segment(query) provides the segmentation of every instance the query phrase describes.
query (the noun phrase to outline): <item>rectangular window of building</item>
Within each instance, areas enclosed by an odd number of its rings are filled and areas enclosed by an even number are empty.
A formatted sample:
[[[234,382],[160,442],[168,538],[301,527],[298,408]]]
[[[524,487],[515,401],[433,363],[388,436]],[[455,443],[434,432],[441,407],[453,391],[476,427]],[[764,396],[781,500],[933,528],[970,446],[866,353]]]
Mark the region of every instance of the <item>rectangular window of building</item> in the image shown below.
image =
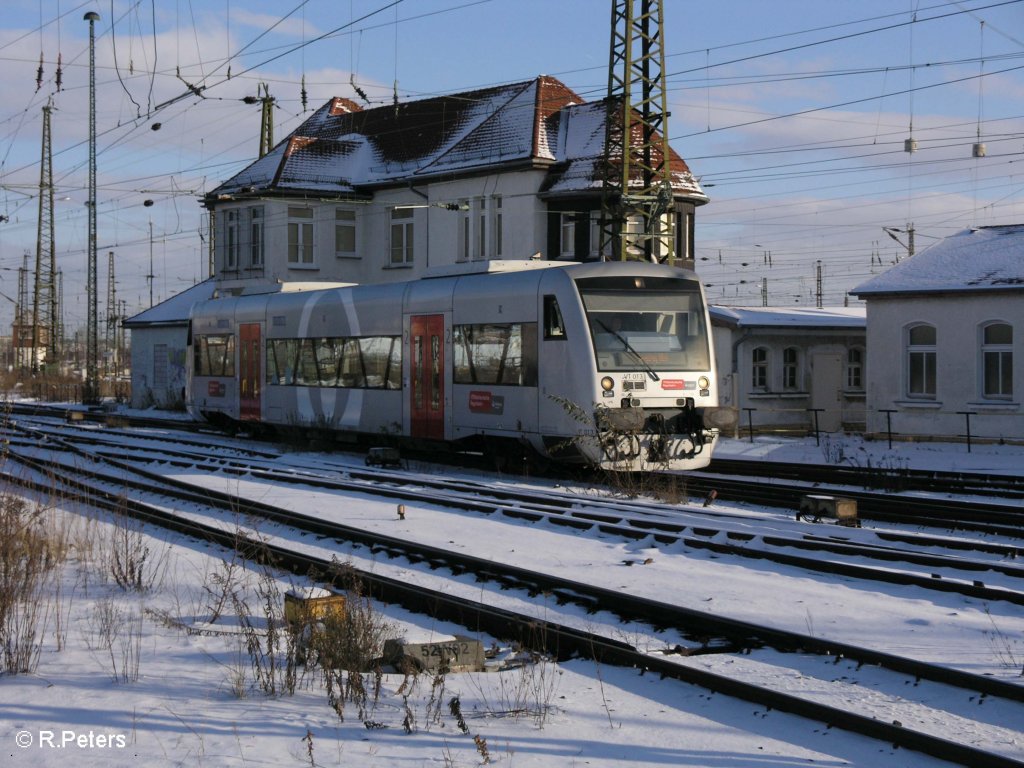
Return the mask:
[[[264,236],[265,232],[264,227],[264,211],[262,206],[258,206],[249,208],[250,232],[250,240],[249,244],[250,258],[250,266],[254,268],[262,268],[264,265]]]
[[[355,209],[337,208],[335,212],[335,253],[337,257],[348,258],[357,256],[357,222]]]
[[[414,223],[413,210],[409,208],[393,208],[391,212],[390,243],[390,265],[395,266],[404,266],[413,264]]]
[[[493,249],[492,247],[493,258],[500,259],[503,253],[502,208],[502,199],[499,195],[492,198],[491,213],[492,222],[491,233],[493,240]]]
[[[1012,371],[1013,367],[1013,330],[1011,325],[1003,323],[993,323],[984,327],[982,335],[983,397],[997,399],[1010,399],[1013,395]]]
[[[860,348],[850,348],[847,353],[847,374],[846,385],[848,390],[855,391],[864,391],[864,386],[863,372],[864,364],[864,351]]]
[[[934,399],[936,395],[936,330],[934,326],[926,325],[918,325],[909,329],[907,352],[907,393],[909,397]]]
[[[603,258],[608,258],[611,252],[611,240],[606,233],[603,232],[602,225],[601,211],[593,211],[590,216],[590,234],[589,255],[592,260]]]
[[[288,263],[294,265],[314,265],[314,212],[313,208],[297,207],[288,207]]]
[[[224,269],[229,270],[237,270],[239,262],[239,238],[238,211],[234,209],[225,211]]]
[[[752,372],[751,385],[753,389],[763,391],[768,389],[768,349],[761,347],[753,349],[751,358]]]
[[[799,387],[799,349],[790,347],[783,350],[783,388],[789,390],[797,390]]]
[[[576,218],[574,213],[562,213],[560,225],[560,245],[559,252],[561,258],[575,258],[575,240]]]
[[[476,259],[483,260],[487,258],[487,249],[488,245],[487,236],[487,202],[486,198],[479,198],[478,203],[477,220],[478,228],[475,234],[475,243]]]

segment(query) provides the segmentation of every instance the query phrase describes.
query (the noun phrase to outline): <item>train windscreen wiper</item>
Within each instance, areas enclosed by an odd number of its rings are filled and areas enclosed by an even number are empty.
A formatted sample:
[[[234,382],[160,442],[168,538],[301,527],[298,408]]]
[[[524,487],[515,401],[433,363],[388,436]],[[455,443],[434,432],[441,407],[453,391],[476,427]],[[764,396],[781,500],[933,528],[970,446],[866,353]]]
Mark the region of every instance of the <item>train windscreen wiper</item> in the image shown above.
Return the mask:
[[[626,339],[616,331],[610,328],[601,320],[595,318],[595,322],[608,333],[612,335],[623,344],[625,350],[633,355],[653,381],[659,381],[660,377],[657,374],[648,364],[640,353],[632,347]]]

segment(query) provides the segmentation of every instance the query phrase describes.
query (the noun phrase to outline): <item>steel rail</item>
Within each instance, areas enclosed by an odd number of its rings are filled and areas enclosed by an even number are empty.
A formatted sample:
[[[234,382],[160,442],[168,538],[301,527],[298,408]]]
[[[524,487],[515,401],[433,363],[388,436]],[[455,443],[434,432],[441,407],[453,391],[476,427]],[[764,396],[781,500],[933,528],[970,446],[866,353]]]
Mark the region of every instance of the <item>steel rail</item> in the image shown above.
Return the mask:
[[[502,638],[517,637],[529,643],[540,644],[560,660],[576,655],[603,663],[636,668],[737,698],[928,755],[966,765],[984,765],[993,768],[1022,768],[1024,763],[1010,757],[913,730],[894,721],[890,723],[739,680],[642,653],[629,645],[547,620],[541,620],[452,595],[437,592],[379,574],[360,572],[359,577],[370,586],[374,598],[418,611],[429,607],[429,615]],[[202,541],[234,549],[243,541],[239,533],[193,520],[185,520],[164,510],[106,491],[97,491],[89,482],[67,477],[57,478],[44,462],[27,461],[47,473],[45,482],[36,482],[24,476],[8,476],[8,480],[41,493],[52,493],[57,479],[64,490],[75,489],[84,502],[136,518]],[[318,571],[326,576],[331,573],[336,563],[293,551],[269,542],[252,540],[247,543],[256,548],[262,548],[269,563],[303,574]]]

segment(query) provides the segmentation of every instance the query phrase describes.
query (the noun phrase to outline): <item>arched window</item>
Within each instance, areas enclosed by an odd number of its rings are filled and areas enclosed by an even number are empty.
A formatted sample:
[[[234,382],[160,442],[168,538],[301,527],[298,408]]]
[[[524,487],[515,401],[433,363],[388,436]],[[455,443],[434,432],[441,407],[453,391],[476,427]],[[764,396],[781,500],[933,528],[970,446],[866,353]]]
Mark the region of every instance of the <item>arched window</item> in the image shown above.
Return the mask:
[[[783,366],[782,370],[783,378],[783,389],[788,390],[795,390],[799,389],[800,378],[799,373],[799,349],[795,347],[788,347],[783,350]]]
[[[1013,395],[1012,377],[1013,359],[1012,351],[1013,335],[1012,325],[995,322],[982,327],[981,349],[982,393],[985,398],[1008,399]]]
[[[936,395],[936,329],[933,325],[922,324],[909,327],[907,334],[907,393],[908,397],[934,399]]]
[[[768,374],[769,356],[768,349],[763,347],[759,347],[752,350],[751,367],[752,374],[751,383],[752,388],[756,390],[768,390]]]
[[[847,350],[846,379],[846,388],[851,391],[864,391],[864,348],[854,347]]]

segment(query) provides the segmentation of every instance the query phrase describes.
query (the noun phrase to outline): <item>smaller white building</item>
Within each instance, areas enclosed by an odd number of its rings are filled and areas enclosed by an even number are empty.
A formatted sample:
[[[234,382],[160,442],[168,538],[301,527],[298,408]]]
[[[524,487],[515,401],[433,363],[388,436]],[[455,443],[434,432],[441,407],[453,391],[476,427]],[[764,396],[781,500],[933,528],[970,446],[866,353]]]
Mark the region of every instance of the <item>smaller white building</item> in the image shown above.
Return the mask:
[[[738,408],[738,429],[788,430],[834,432],[842,430],[863,430],[865,418],[865,312],[863,308],[752,308],[712,306],[710,310],[719,376],[721,405]]]
[[[872,435],[940,439],[966,439],[967,435],[996,440],[1024,440],[1024,421],[1020,401],[1020,383],[1024,378],[1022,338],[1024,331],[1024,225],[969,228],[941,241],[857,287],[853,293],[867,302],[868,395],[867,432]]]
[[[186,381],[187,330],[190,311],[194,303],[212,298],[215,288],[214,280],[206,280],[149,309],[124,321],[124,327],[132,331],[131,404],[134,409],[154,407],[167,410],[183,410]]]

